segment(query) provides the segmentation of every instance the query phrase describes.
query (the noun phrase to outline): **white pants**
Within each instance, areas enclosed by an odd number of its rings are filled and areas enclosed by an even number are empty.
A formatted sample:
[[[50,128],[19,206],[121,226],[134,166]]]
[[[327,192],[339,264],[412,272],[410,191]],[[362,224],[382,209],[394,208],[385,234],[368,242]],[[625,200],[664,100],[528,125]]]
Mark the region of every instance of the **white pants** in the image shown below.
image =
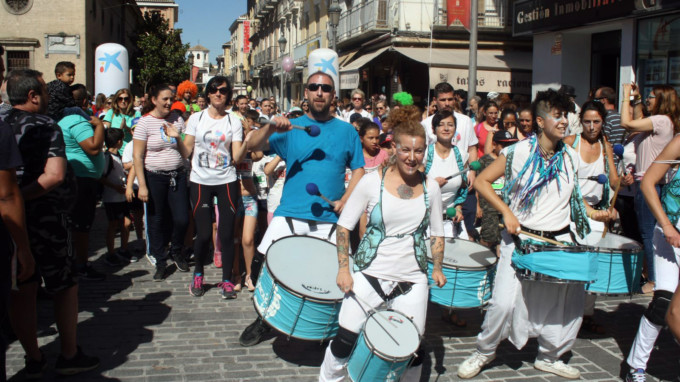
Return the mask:
[[[477,339],[477,348],[480,353],[488,355],[493,354],[501,341],[507,338],[520,350],[531,337],[537,337],[539,346],[539,360],[555,361],[573,346],[582,321],[584,305],[584,286],[580,284],[559,284],[520,280],[511,264],[511,260],[515,245],[510,235],[504,229],[502,238],[493,294],[482,326],[482,330]],[[571,241],[570,234],[557,236],[558,240]],[[519,238],[526,239],[522,234]]]
[[[445,219],[443,223],[444,227],[444,238],[453,238],[458,239],[469,240],[469,236],[467,232],[463,220],[459,223],[455,224],[451,219]],[[426,237],[430,238],[430,230],[429,225],[426,231]]]
[[[653,237],[654,259],[654,266],[656,277],[655,290],[662,290],[674,293],[678,285],[680,274],[680,249],[672,247],[666,240],[662,229],[656,224]],[[643,316],[640,323],[639,329],[631,348],[627,361],[630,367],[636,369],[645,369],[655,342],[662,328],[663,327],[652,323],[647,318]]]
[[[355,299],[351,294],[346,294],[339,313],[339,326],[358,334],[362,328],[367,317],[371,309],[375,309],[385,303],[369,283],[361,272],[353,273],[354,284],[353,291],[359,298]],[[407,293],[399,296],[388,302],[386,307],[397,311],[411,318],[417,328],[420,337],[424,334],[429,291],[427,283],[413,284],[412,289]],[[341,382],[344,378],[344,367],[348,358],[339,359],[332,354],[329,342],[320,373],[319,381],[326,382],[334,381]],[[419,381],[421,366],[410,368],[400,380],[405,381],[409,380]],[[378,279],[379,283],[385,294],[389,294],[396,287],[397,282]]]
[[[277,216],[272,219],[257,249],[261,254],[266,254],[270,245],[275,241],[283,237],[295,235],[300,236],[309,236],[327,240],[334,244],[336,243],[335,230],[331,231],[335,225],[334,223],[309,221],[305,220],[290,218],[293,227],[292,231],[286,217]]]

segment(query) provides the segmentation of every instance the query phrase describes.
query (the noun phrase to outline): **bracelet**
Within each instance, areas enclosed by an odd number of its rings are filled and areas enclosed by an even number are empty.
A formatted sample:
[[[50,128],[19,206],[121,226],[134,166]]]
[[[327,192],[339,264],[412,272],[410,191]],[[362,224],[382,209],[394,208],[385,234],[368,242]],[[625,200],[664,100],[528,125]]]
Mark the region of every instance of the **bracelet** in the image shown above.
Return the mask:
[[[588,216],[588,218],[592,220],[593,219],[592,217],[595,212],[595,210],[593,209]]]

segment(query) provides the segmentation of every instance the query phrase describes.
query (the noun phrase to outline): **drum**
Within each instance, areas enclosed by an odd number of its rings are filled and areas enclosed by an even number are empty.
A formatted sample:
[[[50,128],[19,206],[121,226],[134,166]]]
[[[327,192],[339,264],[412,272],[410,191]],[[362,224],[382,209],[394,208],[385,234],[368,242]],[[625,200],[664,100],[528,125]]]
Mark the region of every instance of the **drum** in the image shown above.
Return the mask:
[[[578,245],[571,246],[540,245],[527,242],[520,250],[516,248],[512,256],[512,265],[517,271],[518,277],[524,280],[531,280],[551,283],[570,284],[584,284],[594,282],[597,278],[597,257],[591,247]]]
[[[420,339],[417,328],[410,318],[394,310],[379,310],[371,314],[367,319],[347,363],[347,369],[350,379],[355,382],[366,381],[398,381],[406,370],[410,363],[420,344]]]
[[[307,340],[322,340],[335,337],[338,327],[338,313],[344,295],[336,285],[338,267],[336,246],[324,240],[306,236],[289,236],[276,241],[268,249],[265,262],[262,266],[253,298],[255,308],[263,319],[271,326],[290,337]]]
[[[445,251],[442,271],[447,280],[446,284],[441,288],[434,286],[430,289],[430,301],[443,306],[459,308],[473,308],[485,306],[490,299],[497,260],[497,256],[486,247],[468,240],[446,238],[445,243]],[[427,244],[428,252],[428,277],[430,286],[434,284],[432,277],[433,264],[429,240]]]
[[[589,293],[607,295],[630,295],[638,290],[642,269],[642,264],[644,256],[643,245],[636,241],[616,234],[609,233],[602,239],[602,232],[591,232],[586,238],[584,244],[594,247],[598,262],[597,275],[597,281],[586,285],[586,289]]]

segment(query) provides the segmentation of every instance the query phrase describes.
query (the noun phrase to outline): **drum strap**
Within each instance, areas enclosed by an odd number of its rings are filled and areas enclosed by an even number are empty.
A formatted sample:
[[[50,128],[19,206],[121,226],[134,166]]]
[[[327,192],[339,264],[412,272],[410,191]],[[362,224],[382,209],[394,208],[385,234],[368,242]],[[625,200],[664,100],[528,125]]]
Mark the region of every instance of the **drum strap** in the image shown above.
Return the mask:
[[[376,292],[381,298],[385,302],[392,300],[401,295],[404,295],[410,292],[414,283],[402,281],[397,283],[396,287],[391,291],[389,295],[385,294],[380,285],[378,279],[368,274],[362,273],[363,275]]]
[[[286,222],[289,227],[290,231],[293,235],[297,235],[294,228],[293,219],[290,217],[285,217]],[[310,231],[316,231],[316,226],[317,222],[312,220],[305,220],[310,227]],[[333,224],[328,234],[327,240],[330,241],[332,236],[336,229],[337,225]]]

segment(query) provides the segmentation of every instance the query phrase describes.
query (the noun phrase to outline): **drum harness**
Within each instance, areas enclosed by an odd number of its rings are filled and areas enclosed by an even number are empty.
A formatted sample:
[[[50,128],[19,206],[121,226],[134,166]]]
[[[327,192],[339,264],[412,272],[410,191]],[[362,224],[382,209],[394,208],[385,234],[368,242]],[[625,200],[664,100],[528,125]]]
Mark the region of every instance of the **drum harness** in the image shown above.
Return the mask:
[[[300,220],[306,222],[310,228],[310,232],[316,231],[317,229],[317,222],[312,220],[302,219],[297,219],[295,220]],[[290,230],[293,235],[300,236],[305,236],[303,235],[298,235],[295,231],[293,223],[293,218],[289,217],[285,217],[286,222],[288,225]],[[333,224],[329,232],[327,239],[327,241],[331,241],[331,238],[336,229],[337,225]]]

